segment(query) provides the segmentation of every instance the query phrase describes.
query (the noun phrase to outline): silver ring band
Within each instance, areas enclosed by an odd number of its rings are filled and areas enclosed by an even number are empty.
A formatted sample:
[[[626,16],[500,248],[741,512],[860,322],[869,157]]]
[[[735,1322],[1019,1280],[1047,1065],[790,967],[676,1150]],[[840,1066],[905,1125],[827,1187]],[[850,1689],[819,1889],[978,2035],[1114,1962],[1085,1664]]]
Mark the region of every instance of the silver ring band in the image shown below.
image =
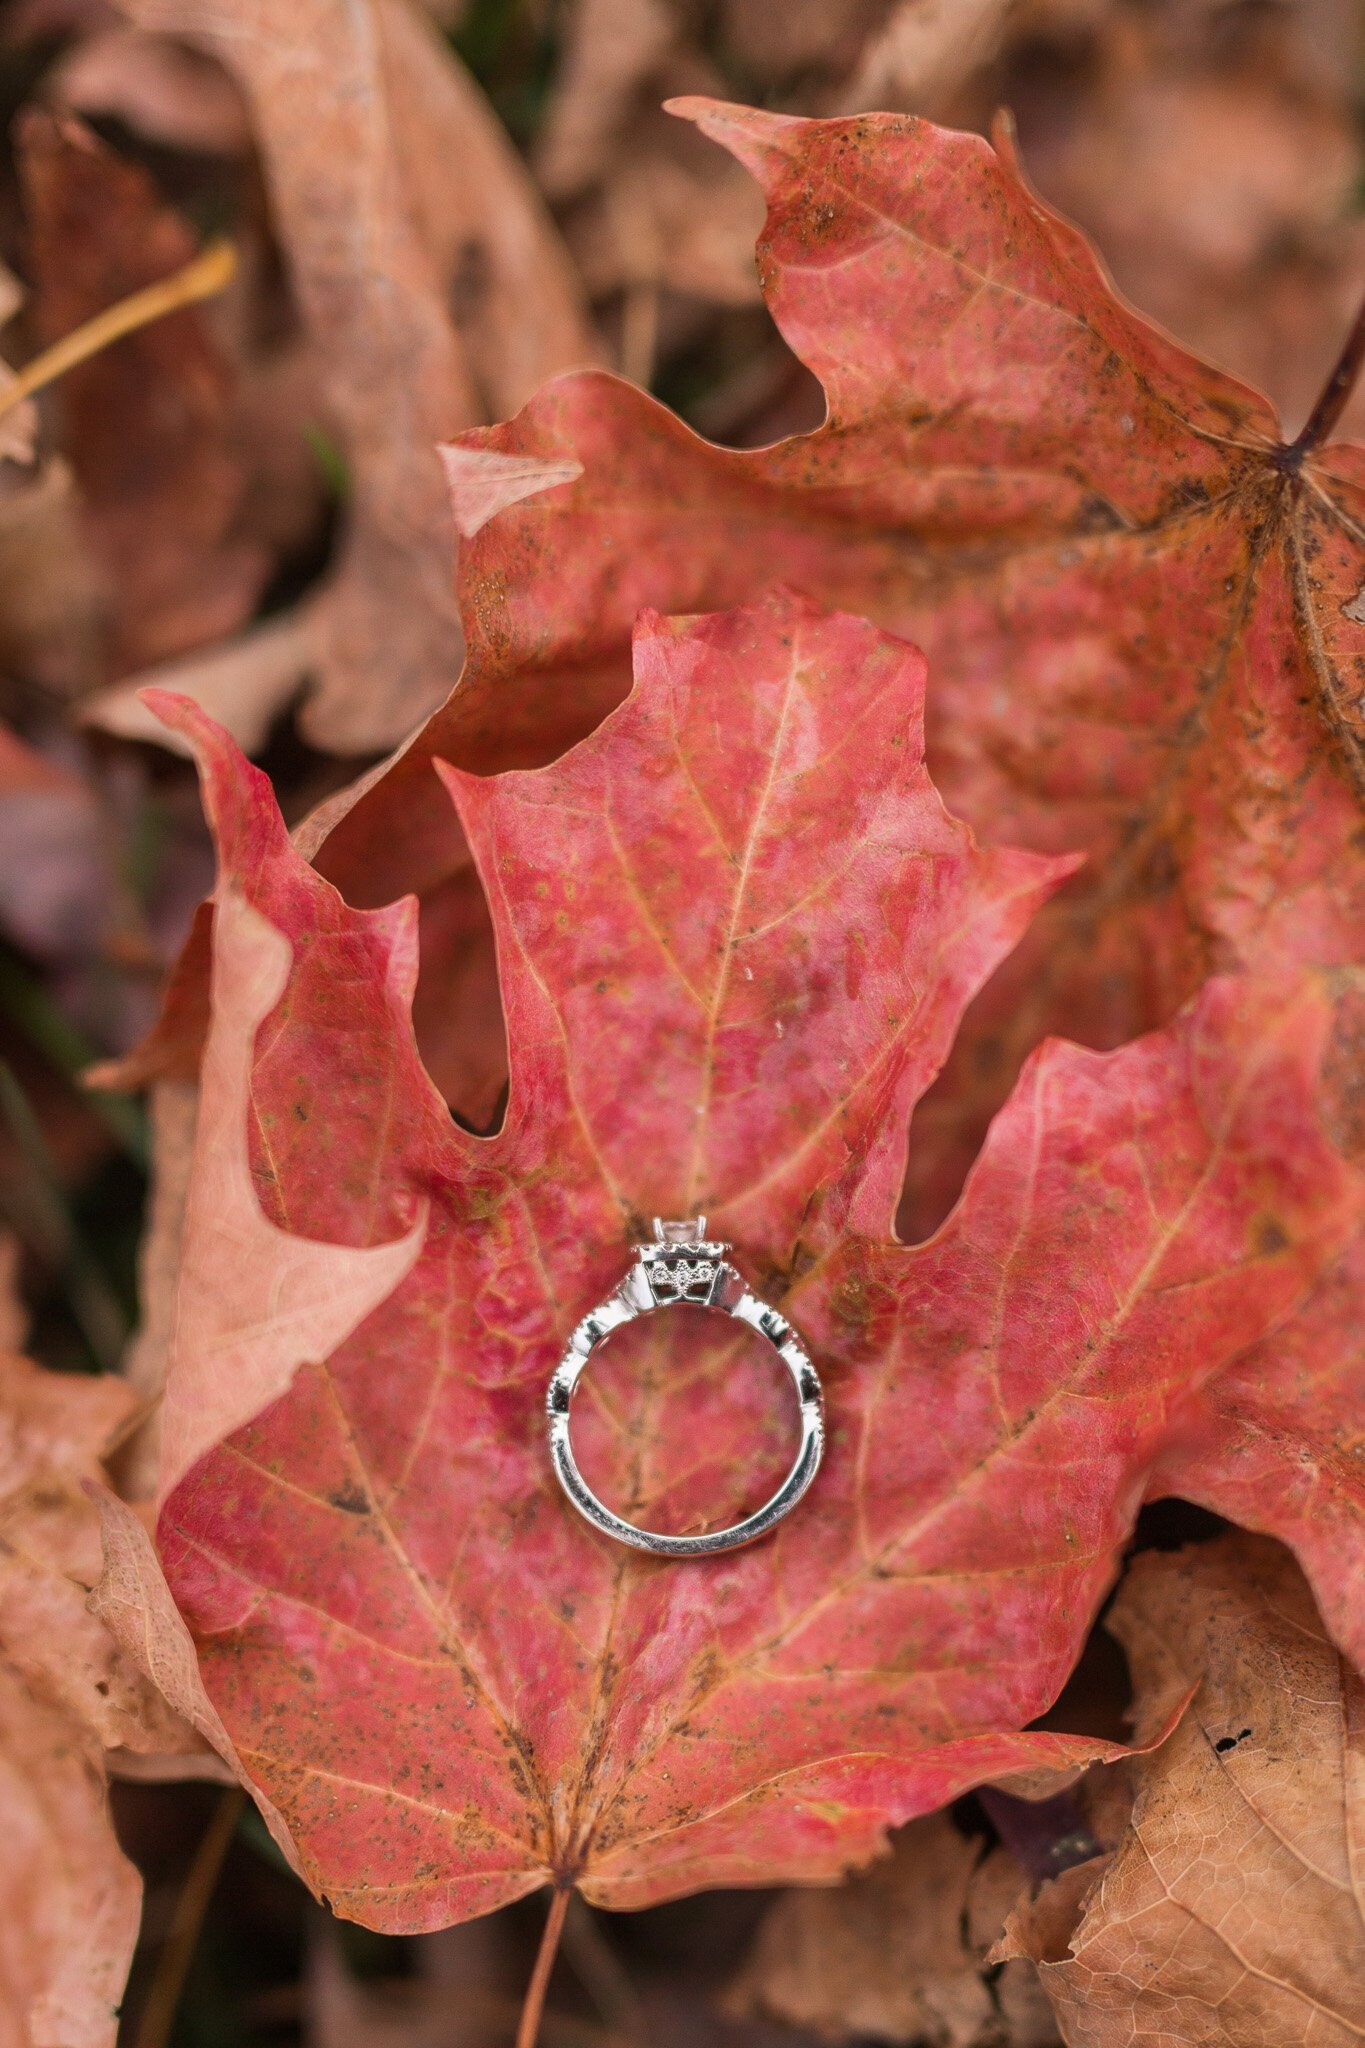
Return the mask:
[[[751,1293],[739,1272],[723,1256],[730,1246],[705,1239],[705,1217],[682,1223],[655,1221],[655,1243],[636,1247],[637,1260],[611,1295],[580,1321],[546,1391],[550,1452],[555,1471],[571,1503],[599,1530],[630,1546],[658,1556],[695,1557],[731,1550],[763,1536],[797,1504],[816,1476],[824,1446],[823,1399],[818,1373],[786,1319]],[[775,1493],[754,1513],[732,1527],[695,1536],[673,1536],[640,1528],[612,1512],[592,1491],[579,1470],[570,1441],[570,1411],[574,1390],[596,1346],[615,1330],[641,1315],[683,1303],[717,1309],[748,1325],[771,1345],[790,1373],[800,1405],[801,1439],[794,1463]]]

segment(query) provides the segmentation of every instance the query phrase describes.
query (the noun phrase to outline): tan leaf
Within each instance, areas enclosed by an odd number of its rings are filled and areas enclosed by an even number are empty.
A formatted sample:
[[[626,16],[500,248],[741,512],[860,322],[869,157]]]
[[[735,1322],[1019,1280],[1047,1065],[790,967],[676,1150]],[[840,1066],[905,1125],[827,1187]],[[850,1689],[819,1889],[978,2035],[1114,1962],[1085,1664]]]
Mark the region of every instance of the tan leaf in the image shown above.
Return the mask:
[[[1038,2048],[1057,2039],[1056,2026],[1031,1964],[1016,1959],[999,1974],[984,1961],[1028,1879],[1003,1847],[984,1854],[982,1840],[964,1835],[944,1812],[918,1819],[895,1833],[891,1856],[833,1890],[789,1890],[769,1910],[751,1954],[728,1992],[726,2004],[735,2016],[766,2015],[835,2036],[866,2035],[893,2042],[923,2041],[937,2048]]]
[[[588,319],[582,286],[533,181],[479,89],[408,0],[382,0],[381,15],[386,82],[395,114],[395,145],[413,219],[458,330],[484,418],[508,418],[548,378],[570,368],[601,362],[603,352]]]
[[[189,751],[181,737],[163,724],[141,700],[140,691],[148,685],[173,690],[192,698],[229,732],[248,756],[259,750],[273,723],[299,690],[314,660],[314,636],[309,612],[305,609],[284,614],[245,631],[238,637],[142,673],[96,694],[81,707],[80,721],[123,738],[154,744],[187,756]]]
[[[628,151],[570,225],[570,243],[593,295],[604,295],[622,286],[649,284],[730,305],[758,305],[760,297],[753,247],[762,225],[762,204],[725,159],[701,154],[662,135],[650,147]]]
[[[247,95],[295,292],[323,369],[324,395],[352,473],[347,528],[338,567],[315,609],[318,686],[301,719],[311,742],[341,754],[377,751],[395,744],[443,699],[460,673],[462,644],[450,573],[451,521],[435,445],[465,425],[515,406],[536,381],[595,355],[574,297],[571,276],[550,224],[490,111],[429,24],[400,0],[309,0],[284,12],[266,0],[127,0],[126,10],[141,28],[180,35],[221,59]]]
[[[151,1160],[151,1181],[148,1212],[138,1256],[138,1295],[141,1311],[140,1322],[121,1361],[121,1373],[147,1409],[144,1421],[124,1448],[119,1467],[120,1493],[134,1501],[154,1497],[160,1459],[161,1399],[167,1371],[197,1113],[198,1086],[191,1082],[167,1080],[154,1083],[148,1094]]]
[[[638,93],[679,33],[679,24],[663,0],[582,0],[569,14],[563,60],[537,144],[535,163],[543,187],[556,201],[573,198],[604,173],[614,150],[618,130],[632,110]]]
[[[0,1864],[0,2031],[17,2048],[113,2048],[117,2030],[117,2009],[139,1929],[141,1881],[119,1850],[109,1820],[97,1742],[62,1710],[36,1698],[9,1664],[0,1658],[0,1811],[4,1814],[5,1854]]]
[[[882,110],[932,113],[940,110],[972,72],[994,54],[1006,18],[1016,0],[898,0],[884,24],[868,41],[852,75],[830,111],[855,112]]]
[[[0,1646],[13,1672],[36,1697],[61,1710],[99,1745],[162,1752],[194,1747],[179,1724],[86,1609],[87,1594],[102,1569],[98,1519],[83,1490],[84,1483],[103,1478],[99,1455],[112,1434],[136,1408],[136,1396],[120,1378],[87,1378],[48,1372],[13,1354],[0,1357]]]
[[[293,1869],[303,1874],[293,1841],[275,1806],[249,1780],[236,1750],[203,1685],[193,1642],[165,1581],[150,1535],[136,1511],[105,1489],[95,1494],[102,1526],[104,1569],[90,1596],[89,1607],[139,1672],[143,1673],[171,1707],[213,1749],[254,1798],[270,1832]]]
[[[75,41],[44,79],[45,97],[77,112],[117,117],[127,128],[174,149],[227,156],[245,155],[250,147],[250,128],[241,96],[222,67],[174,39],[126,26],[116,26]]]
[[[389,746],[442,697],[459,672],[461,640],[449,576],[450,530],[433,443],[480,416],[458,339],[440,301],[438,280],[403,202],[375,10],[339,0],[309,0],[284,12],[266,0],[129,0],[127,11],[139,26],[182,35],[221,59],[247,95],[295,294],[326,371],[324,397],[341,430],[352,474],[348,532],[320,627],[320,688],[307,720],[310,739],[340,752],[360,752]]]
[[[137,1404],[124,1382],[47,1372],[15,1355],[0,1356],[0,1809],[5,1821],[5,1855],[0,1876],[0,2038],[24,2048],[113,2048],[118,2002],[137,1934],[142,1886],[120,1852],[108,1816],[104,1780],[105,1751],[156,1760],[160,1776],[196,1771],[197,1738],[88,1611],[86,1590],[100,1570],[99,1520],[82,1486],[100,1475],[100,1450]]]
[[[256,1031],[283,995],[293,958],[290,943],[230,888],[218,896],[214,923],[213,1020],[204,1054],[195,1147],[187,1197],[183,1248],[164,1406],[159,1498],[163,1500],[204,1451],[284,1394],[301,1362],[324,1360],[404,1278],[419,1254],[427,1228],[424,1209],[404,1238],[368,1248],[328,1244],[294,1235],[266,1219],[255,1192],[248,1153],[247,1118]]]
[[[0,468],[0,670],[53,696],[70,699],[88,689],[98,673],[98,632],[106,598],[105,586],[82,538],[72,472],[64,459],[55,456],[31,471]]]
[[[270,571],[267,553],[236,529],[247,483],[247,463],[234,431],[235,368],[201,307],[184,303],[67,369],[58,394],[67,450],[80,487],[83,529],[109,580],[107,655],[111,676],[125,674],[234,631],[251,615]],[[31,321],[40,340],[53,344],[119,301],[182,268],[195,254],[196,236],[142,167],[115,154],[77,117],[29,106],[15,124],[17,159],[34,285]]]
[[[1194,1702],[1167,1744],[1125,1765],[1135,1789],[1131,1826],[1113,1855],[1067,1872],[1012,1918],[994,1956],[1036,1958],[1066,2039],[1077,2048],[1107,2048],[1139,2038],[1150,2048],[1200,2041],[1231,2048],[1309,2041],[1317,2048],[1347,2048],[1365,2028],[1365,1689],[1327,1637],[1306,1585],[1289,1552],[1267,1539],[1237,1533],[1175,1554],[1145,1553],[1131,1567],[1107,1624],[1126,1647],[1137,1691],[1198,1680]]]

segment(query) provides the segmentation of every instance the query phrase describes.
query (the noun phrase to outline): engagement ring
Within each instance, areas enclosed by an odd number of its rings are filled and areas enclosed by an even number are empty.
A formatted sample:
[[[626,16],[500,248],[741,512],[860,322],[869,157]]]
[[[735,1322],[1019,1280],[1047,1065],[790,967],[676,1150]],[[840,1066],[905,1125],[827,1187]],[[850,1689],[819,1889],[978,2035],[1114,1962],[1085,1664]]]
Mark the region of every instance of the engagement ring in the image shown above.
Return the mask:
[[[682,1221],[655,1220],[655,1242],[635,1247],[636,1261],[612,1294],[580,1321],[548,1386],[547,1401],[551,1458],[563,1488],[579,1512],[597,1528],[620,1541],[659,1556],[692,1557],[730,1550],[764,1535],[797,1504],[812,1482],[821,1460],[824,1434],[822,1390],[816,1370],[786,1319],[751,1293],[741,1275],[725,1258],[730,1245],[705,1239],[706,1217]],[[792,1376],[800,1407],[801,1441],[793,1466],[773,1496],[753,1514],[729,1528],[692,1536],[673,1536],[639,1528],[612,1512],[593,1492],[579,1471],[570,1441],[570,1411],[574,1389],[597,1344],[636,1316],[686,1303],[722,1312],[748,1325],[771,1345]]]

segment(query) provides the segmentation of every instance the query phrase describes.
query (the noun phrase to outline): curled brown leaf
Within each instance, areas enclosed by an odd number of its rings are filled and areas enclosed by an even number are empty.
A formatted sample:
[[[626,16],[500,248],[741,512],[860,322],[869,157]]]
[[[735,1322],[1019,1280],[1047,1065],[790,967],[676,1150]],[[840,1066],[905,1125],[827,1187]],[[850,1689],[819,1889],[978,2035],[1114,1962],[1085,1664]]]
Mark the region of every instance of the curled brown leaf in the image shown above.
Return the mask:
[[[1146,1553],[1131,1568],[1107,1623],[1127,1651],[1138,1691],[1198,1680],[1194,1703],[1162,1748],[1124,1764],[1135,1788],[1131,1824],[1113,1855],[1067,1872],[1011,1917],[995,1958],[1034,1958],[1072,2048],[1115,2048],[1138,2037],[1157,2048],[1198,2040],[1235,2048],[1308,2041],[1334,2048],[1358,2041],[1365,2021],[1365,1687],[1330,1641],[1289,1551],[1266,1539],[1235,1533],[1175,1554]]]

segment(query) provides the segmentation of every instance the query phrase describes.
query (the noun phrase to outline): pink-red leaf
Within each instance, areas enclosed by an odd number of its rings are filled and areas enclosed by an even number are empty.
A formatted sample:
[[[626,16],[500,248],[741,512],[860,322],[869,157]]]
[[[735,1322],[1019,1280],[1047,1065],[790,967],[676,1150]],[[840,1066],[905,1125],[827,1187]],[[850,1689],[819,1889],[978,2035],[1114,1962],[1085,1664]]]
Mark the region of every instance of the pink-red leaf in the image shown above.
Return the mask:
[[[413,965],[411,909],[352,911],[290,847],[265,783],[191,706],[165,707],[197,745],[221,854],[220,906],[247,899],[234,942],[265,961],[287,939],[293,962],[280,1001],[257,1031],[254,1004],[221,1009],[213,1073],[234,1072],[258,1201],[278,1230],[374,1255],[429,1219],[407,1277],[327,1357],[308,1354],[275,1404],[197,1462],[170,1491],[158,1528],[163,1563],[236,1753],[291,1829],[305,1870],[340,1910],[393,1929],[431,1926],[566,1878],[602,1902],[629,1907],[710,1883],[822,1879],[871,1853],[884,1829],[990,1775],[1097,1751],[1077,1738],[1017,1732],[1057,1694],[1142,1503],[1181,1448],[1216,1506],[1239,1447],[1213,1420],[1217,1391],[1310,1304],[1365,1208],[1336,1054],[1353,978],[1218,982],[1169,1030],[1110,1055],[1051,1044],[1032,1060],[949,1223],[927,1246],[903,1248],[891,1234],[910,1107],[943,1056],[961,1008],[1071,862],[981,849],[945,814],[920,761],[920,657],[861,623],[783,596],[752,612],[641,624],[633,695],[588,739],[551,767],[484,780],[448,772],[496,926],[512,1068],[506,1125],[490,1140],[456,1128],[420,1065],[407,1023]],[[830,1451],[812,1494],[769,1542],[695,1566],[659,1563],[597,1537],[558,1493],[544,1445],[543,1388],[570,1329],[614,1281],[649,1215],[703,1208],[757,1283],[792,1314],[827,1377]],[[580,1420],[599,1484],[641,1520],[693,1528],[753,1501],[775,1453],[759,1367],[735,1346],[663,1318],[630,1363],[594,1363]],[[213,1282],[211,1239],[188,1232],[181,1301]],[[1359,1523],[1333,1530],[1341,1573],[1360,1570]],[[276,1263],[265,1255],[252,1279],[269,1304]],[[1317,1574],[1312,1531],[1285,1531]]]
[[[1264,399],[1182,349],[1117,299],[1083,239],[1031,194],[1006,150],[899,116],[816,122],[693,101],[680,106],[749,165],[769,199],[758,264],[770,307],[792,347],[825,381],[831,414],[820,432],[751,453],[711,448],[640,391],[600,374],[557,379],[510,424],[461,439],[462,452],[545,465],[546,487],[483,524],[461,561],[469,664],[450,703],[321,848],[319,864],[360,902],[452,886],[466,855],[438,811],[425,764],[433,752],[478,770],[542,760],[597,719],[625,685],[625,642],[640,606],[688,612],[746,601],[777,578],[914,638],[931,661],[930,754],[947,801],[986,841],[1091,855],[975,1009],[945,1077],[917,1122],[907,1219],[919,1230],[939,1221],[1025,1053],[1050,1029],[1107,1047],[1165,1020],[1214,972],[1360,960],[1365,894],[1358,795],[1365,660],[1362,453],[1354,448],[1285,445]],[[491,1078],[450,1071],[457,1107],[488,1101]],[[431,946],[423,1004],[439,1005],[440,952]],[[555,464],[581,463],[579,481],[551,482]]]

